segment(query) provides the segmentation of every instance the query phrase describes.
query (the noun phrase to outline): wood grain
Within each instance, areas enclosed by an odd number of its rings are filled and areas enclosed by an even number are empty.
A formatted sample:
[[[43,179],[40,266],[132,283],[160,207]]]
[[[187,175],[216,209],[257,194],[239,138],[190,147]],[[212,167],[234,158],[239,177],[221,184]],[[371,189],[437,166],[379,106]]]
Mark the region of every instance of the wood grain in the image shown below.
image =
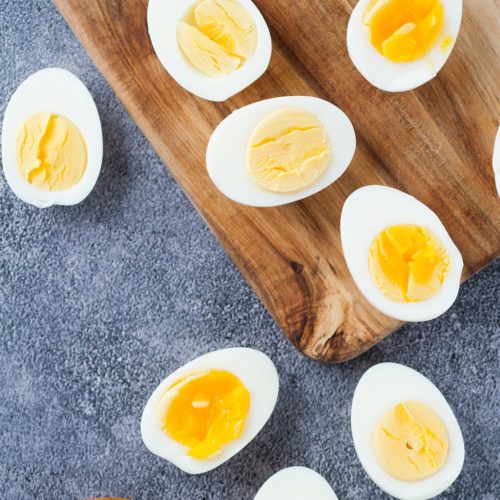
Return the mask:
[[[465,2],[462,30],[453,54],[439,76],[422,88],[403,94],[390,94],[379,91],[366,82],[350,63],[345,44],[346,26],[355,0],[256,0],[268,23],[273,37],[274,52],[269,70],[259,81],[235,97],[221,104],[208,103],[187,93],[170,78],[153,53],[146,26],[146,0],[55,0],[56,4],[123,103],[291,342],[308,357],[328,362],[342,362],[362,353],[400,326],[398,322],[376,312],[359,293],[346,267],[339,241],[339,215],[345,199],[357,187],[380,182],[407,191],[434,209],[463,253],[465,264],[464,279],[500,255],[500,204],[495,192],[490,158],[500,114],[498,32],[500,9],[491,8],[491,0]],[[358,148],[350,168],[337,183],[309,199],[280,208],[258,209],[236,205],[217,191],[206,174],[204,156],[208,139],[215,126],[233,110],[254,101],[282,95],[315,95],[335,103],[349,115],[357,132]]]

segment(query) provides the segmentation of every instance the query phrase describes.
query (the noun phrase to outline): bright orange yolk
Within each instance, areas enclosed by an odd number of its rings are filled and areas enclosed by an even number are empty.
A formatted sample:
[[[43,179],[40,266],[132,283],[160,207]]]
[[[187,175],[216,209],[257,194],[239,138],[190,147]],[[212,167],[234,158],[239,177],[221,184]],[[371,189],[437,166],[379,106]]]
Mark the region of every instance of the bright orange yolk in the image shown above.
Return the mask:
[[[449,272],[450,264],[450,259],[446,250],[427,229],[413,225],[398,225],[387,228],[380,233],[370,247],[369,258],[369,267],[372,278],[377,285],[387,297],[397,302],[413,302],[426,300],[437,294]]]
[[[176,391],[163,418],[163,428],[170,437],[188,448],[187,455],[197,459],[206,459],[219,452],[223,446],[231,441],[239,438],[244,428],[250,405],[250,393],[238,377],[228,371],[216,369],[191,375],[179,381],[168,390],[165,396],[169,397],[170,391]]]
[[[396,62],[408,62],[419,58],[427,54],[437,42],[443,27],[444,19],[443,5],[440,0],[372,0],[369,4],[364,16],[364,23],[369,31],[372,45],[383,55],[390,60]]]

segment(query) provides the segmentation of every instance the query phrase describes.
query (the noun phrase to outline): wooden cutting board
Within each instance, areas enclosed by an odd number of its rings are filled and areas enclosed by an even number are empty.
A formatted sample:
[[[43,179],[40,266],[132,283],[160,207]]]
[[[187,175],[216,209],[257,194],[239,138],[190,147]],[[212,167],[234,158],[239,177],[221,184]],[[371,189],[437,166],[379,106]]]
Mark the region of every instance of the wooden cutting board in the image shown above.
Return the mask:
[[[496,194],[491,163],[492,148],[500,116],[498,32],[500,8],[492,8],[492,0],[465,1],[462,27],[458,43],[439,77],[416,91],[400,94],[385,93],[370,86],[353,67],[346,50],[346,26],[355,0],[259,0],[255,2],[268,22],[273,39],[273,57],[267,73],[249,89],[219,105],[192,96],[174,82],[156,58],[149,39],[146,22],[147,0],[55,0],[56,4],[132,116],[292,343],[308,357],[329,362],[341,362],[359,355],[392,332],[401,324],[375,311],[360,294],[350,276],[342,254],[339,237],[339,216],[346,197],[355,189],[366,184],[386,184],[409,192],[436,211],[462,252],[465,262],[464,279],[500,255],[500,202]],[[218,192],[207,176],[204,159],[207,142],[216,125],[233,110],[255,101],[282,95],[313,95],[331,101],[348,113],[357,132],[358,148],[350,168],[337,183],[309,199],[279,208],[257,209],[237,205]]]

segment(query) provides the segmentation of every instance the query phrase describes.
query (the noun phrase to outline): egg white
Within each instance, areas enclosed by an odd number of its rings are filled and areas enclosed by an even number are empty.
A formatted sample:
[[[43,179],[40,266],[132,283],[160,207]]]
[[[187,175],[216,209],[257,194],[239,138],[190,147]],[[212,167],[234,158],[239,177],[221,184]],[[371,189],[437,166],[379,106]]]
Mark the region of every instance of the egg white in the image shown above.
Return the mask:
[[[347,199],[342,210],[340,228],[342,248],[350,272],[356,284],[364,296],[373,306],[386,315],[399,320],[415,322],[430,320],[442,314],[452,306],[458,294],[463,266],[463,260],[460,252],[449,236],[444,226],[435,213],[415,198],[396,189],[385,186],[366,186],[355,191]],[[439,292],[433,297],[425,301],[404,303],[398,303],[385,296],[373,280],[369,268],[369,249],[378,234],[388,227],[402,224],[412,224],[427,228],[442,244],[450,256],[451,268]]]
[[[93,189],[100,173],[103,154],[103,144],[101,123],[93,98],[83,83],[74,75],[68,71],[57,68],[49,68],[37,72],[30,76],[19,86],[10,99],[5,112],[2,129],[2,147],[3,169],[7,181],[11,189],[21,200],[41,208],[57,205],[73,205],[82,201]],[[42,111],[58,114],[71,120],[78,128],[85,142],[87,150],[87,165],[82,179],[70,189],[52,192],[35,187],[22,177],[17,166],[17,153],[16,142],[19,131],[26,120]]]
[[[229,348],[208,353],[189,362],[168,376],[155,390],[147,402],[142,415],[141,424],[141,433],[144,444],[153,453],[167,460],[189,474],[198,474],[207,472],[221,465],[244,448],[260,431],[272,414],[278,396],[279,380],[276,369],[271,359],[261,352],[250,348]],[[201,460],[186,456],[187,448],[170,438],[161,428],[157,413],[158,405],[163,395],[169,387],[180,379],[198,371],[216,369],[227,370],[239,378],[249,391],[251,400],[246,422],[243,432],[239,438],[224,445],[220,453],[208,459]]]
[[[310,499],[319,500],[337,500],[337,497],[328,482],[319,474],[313,470],[306,467],[298,466],[293,466],[281,470],[270,477],[261,487],[254,498],[254,500],[306,500]]]
[[[192,8],[200,1],[198,0],[149,0],[147,15],[148,30],[154,50],[161,63],[174,80],[186,90],[197,96],[210,101],[223,101],[240,92],[259,78],[266,70],[269,64],[272,52],[272,43],[269,29],[265,20],[259,10],[251,0],[237,0],[249,13],[255,22],[258,38],[255,53],[239,68],[231,74],[218,78],[211,77],[197,70],[184,56],[177,41],[177,28],[179,21],[185,19]]]
[[[459,34],[462,16],[462,0],[442,0],[444,15],[443,30],[436,44],[428,54],[416,60],[404,63],[393,62],[386,58],[375,49],[371,43],[363,22],[363,18],[370,0],[359,0],[352,13],[348,24],[347,35],[347,44],[348,52],[353,63],[366,80],[379,89],[390,92],[400,92],[414,89],[424,84],[434,78],[444,65],[449,57]],[[440,45],[447,36],[452,36],[452,42],[443,50]]]
[[[464,442],[460,427],[452,410],[445,398],[436,386],[428,379],[417,371],[398,363],[381,363],[367,370],[358,383],[353,398],[351,412],[351,429],[356,453],[363,467],[372,480],[383,490],[394,497],[404,500],[423,500],[431,498],[446,490],[455,480],[462,470],[465,455]],[[395,479],[382,468],[376,457],[373,446],[374,432],[379,421],[391,408],[404,401],[416,401],[429,405],[441,419],[447,431],[449,440],[449,451],[447,459],[443,467],[431,476],[417,481],[408,482]]]
[[[495,141],[492,159],[493,170],[494,170],[496,186],[499,197],[500,197],[500,128],[499,126],[497,133]]]
[[[350,120],[341,110],[329,102],[315,97],[300,96],[274,98],[247,105],[235,111],[223,120],[214,131],[208,143],[206,158],[208,174],[218,189],[229,198],[241,204],[259,207],[279,206],[306,198],[326,188],[340,177],[348,167],[354,155],[356,147],[356,139],[354,129]],[[261,121],[271,113],[286,108],[298,108],[309,112],[316,116],[324,128],[328,138],[332,155],[330,162],[322,176],[314,183],[304,189],[289,193],[276,193],[263,189],[253,182],[247,171],[247,149],[250,138],[254,130]]]

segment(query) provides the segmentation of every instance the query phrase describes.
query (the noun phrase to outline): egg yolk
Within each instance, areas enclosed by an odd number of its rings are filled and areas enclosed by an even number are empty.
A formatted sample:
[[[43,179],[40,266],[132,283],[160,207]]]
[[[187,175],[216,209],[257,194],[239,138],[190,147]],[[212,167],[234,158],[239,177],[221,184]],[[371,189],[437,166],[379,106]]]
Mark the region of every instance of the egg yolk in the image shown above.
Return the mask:
[[[387,228],[380,233],[370,247],[369,256],[369,267],[372,278],[383,293],[389,298],[397,302],[413,302],[426,300],[438,293],[449,272],[450,260],[448,253],[427,229],[413,225],[398,225]]]
[[[449,445],[447,431],[440,418],[428,405],[418,402],[408,401],[399,404],[388,411],[379,422],[374,432],[374,451],[378,461],[385,471],[397,479],[405,481],[416,481],[427,477],[433,474],[443,466],[447,458]]]
[[[442,41],[440,47],[441,50],[444,51],[448,49],[451,45],[453,42],[453,37],[451,36],[446,36]]]
[[[221,451],[224,445],[239,438],[244,428],[250,405],[250,393],[238,377],[228,371],[215,369],[195,374],[179,381],[170,388],[164,397],[171,398],[171,391],[175,391],[163,417],[163,429],[173,439],[188,448],[187,455],[197,459],[206,459]]]
[[[324,173],[331,159],[331,152],[326,133],[322,125],[314,115],[306,111],[298,109],[284,109],[275,112],[266,117],[255,129],[250,139],[247,152],[247,170],[252,180],[259,186],[267,190],[275,192],[292,192],[306,187],[312,184]]]
[[[68,118],[52,113],[39,113],[29,118],[22,126],[18,133],[16,146],[17,154],[17,167],[22,177],[35,187],[49,191],[61,191],[66,190],[77,184],[83,176],[87,165],[87,149],[83,138],[78,128]]]
[[[371,42],[375,49],[388,59],[395,62],[407,62],[423,57],[433,48],[437,41],[443,28],[444,18],[443,6],[441,0],[371,0],[364,15],[364,23],[370,34]]]
[[[195,7],[191,17],[191,23],[184,21],[179,22],[177,33],[178,43],[187,59],[201,72],[213,77],[220,77],[232,73],[254,54],[257,44],[257,30],[253,19],[249,12],[237,2],[232,0],[204,0]]]

